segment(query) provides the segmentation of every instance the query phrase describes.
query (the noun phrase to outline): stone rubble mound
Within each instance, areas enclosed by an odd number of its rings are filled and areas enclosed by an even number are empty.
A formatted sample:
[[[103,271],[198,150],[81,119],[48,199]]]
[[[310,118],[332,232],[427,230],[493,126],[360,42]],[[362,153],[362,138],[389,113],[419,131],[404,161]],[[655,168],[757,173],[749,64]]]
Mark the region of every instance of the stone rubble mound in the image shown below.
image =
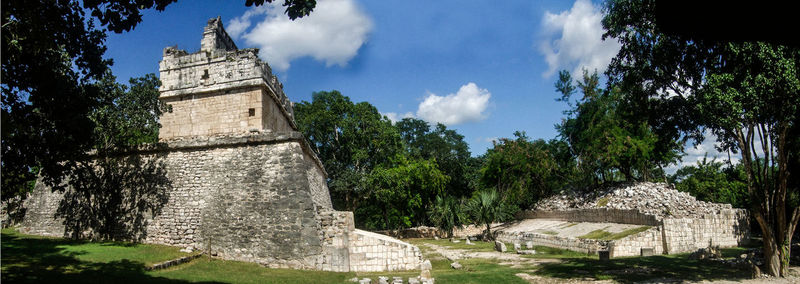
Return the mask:
[[[625,183],[607,186],[584,191],[564,192],[542,200],[533,207],[537,210],[562,211],[580,209],[594,209],[601,208],[631,210],[637,210],[642,213],[659,217],[684,218],[700,217],[707,214],[716,214],[723,210],[732,208],[730,204],[723,204],[700,201],[687,193],[676,190],[673,186],[663,183],[639,182],[637,183]]]

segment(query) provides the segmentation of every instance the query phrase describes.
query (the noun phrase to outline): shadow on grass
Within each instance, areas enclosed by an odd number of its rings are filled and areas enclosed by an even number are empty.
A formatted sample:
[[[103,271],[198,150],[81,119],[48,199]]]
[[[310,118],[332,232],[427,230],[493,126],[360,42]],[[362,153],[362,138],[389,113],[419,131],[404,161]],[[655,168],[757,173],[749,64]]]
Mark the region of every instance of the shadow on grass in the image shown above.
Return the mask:
[[[552,277],[566,279],[580,277],[593,277],[599,279],[611,279],[624,283],[628,283],[650,279],[669,279],[689,281],[712,280],[741,280],[749,278],[749,272],[713,261],[689,260],[686,254],[679,255],[641,257],[619,258],[608,261],[600,261],[596,259],[584,258],[565,258],[561,263],[545,264],[536,273]]]
[[[82,253],[76,252],[68,252],[58,246],[83,243],[84,242],[59,239],[35,238],[26,238],[11,234],[2,233],[2,283],[9,283],[190,283],[185,281],[179,281],[146,275],[144,263],[122,260],[105,263],[82,261],[75,257]]]

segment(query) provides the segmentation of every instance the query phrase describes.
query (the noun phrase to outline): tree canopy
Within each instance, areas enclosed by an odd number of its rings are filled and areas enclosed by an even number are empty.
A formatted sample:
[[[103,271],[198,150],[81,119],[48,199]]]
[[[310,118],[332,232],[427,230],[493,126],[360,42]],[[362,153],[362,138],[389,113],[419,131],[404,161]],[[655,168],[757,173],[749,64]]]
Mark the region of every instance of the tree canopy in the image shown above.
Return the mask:
[[[571,75],[566,71],[561,71],[555,89],[563,94],[559,100],[567,103],[571,108],[564,113],[568,116],[556,127],[561,138],[569,144],[569,148],[577,160],[579,170],[583,172],[585,177],[597,183],[623,179],[629,181],[646,181],[658,177],[663,177],[662,167],[674,162],[678,157],[682,144],[659,136],[654,132],[645,115],[630,108],[625,95],[614,84],[605,89],[600,88],[600,76],[595,72],[591,74],[584,69],[582,80],[577,81],[577,88],[573,85]],[[576,90],[581,90],[582,96],[576,99],[571,98]],[[663,145],[672,145],[664,148]]]
[[[710,130],[722,144],[723,149],[741,154],[753,214],[763,234],[766,272],[772,275],[787,275],[790,241],[800,216],[800,210],[794,200],[798,194],[798,184],[788,177],[797,158],[796,137],[789,134],[796,133],[800,100],[800,49],[794,47],[762,42],[732,42],[689,37],[679,34],[664,33],[658,28],[655,17],[656,1],[608,1],[603,22],[606,33],[603,37],[612,37],[620,41],[622,48],[609,67],[609,83],[620,87],[630,103],[642,112],[657,115],[658,119],[651,121],[657,135],[664,137],[692,137],[702,142],[704,130]]]

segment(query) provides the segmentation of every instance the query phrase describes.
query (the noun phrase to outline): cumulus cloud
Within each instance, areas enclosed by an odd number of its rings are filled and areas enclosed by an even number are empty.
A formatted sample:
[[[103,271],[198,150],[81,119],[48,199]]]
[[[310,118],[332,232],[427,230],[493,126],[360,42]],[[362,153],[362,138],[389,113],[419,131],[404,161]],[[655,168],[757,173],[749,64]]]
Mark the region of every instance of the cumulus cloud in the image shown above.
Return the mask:
[[[445,96],[439,96],[432,93],[427,96],[419,105],[416,115],[421,118],[431,123],[441,123],[449,126],[469,122],[476,122],[484,119],[488,116],[485,112],[488,106],[491,93],[486,89],[481,89],[474,83],[471,82],[463,86],[454,94],[449,94]]]
[[[414,118],[414,114],[410,112],[402,113],[403,114],[393,112],[389,112],[387,113],[383,113],[381,114],[385,116],[393,123],[395,123],[405,118]]]
[[[244,39],[247,46],[256,46],[260,48],[260,56],[274,68],[281,71],[288,70],[293,59],[309,56],[330,66],[335,65],[346,66],[347,62],[355,56],[362,45],[364,45],[372,28],[372,21],[353,0],[320,0],[312,13],[308,16],[292,21],[284,13],[284,7],[276,1],[270,4],[248,10],[245,14],[230,21],[227,30],[230,35],[234,37]],[[253,26],[252,21],[259,22]]]
[[[545,12],[542,25],[545,38],[539,45],[539,50],[543,54],[548,65],[548,70],[542,74],[546,77],[552,76],[557,70],[565,69],[572,70],[573,75],[579,75],[583,67],[591,71],[596,70],[602,73],[619,50],[621,45],[615,39],[602,40],[603,29],[601,22],[603,15],[600,7],[594,5],[588,0],[577,0],[569,10],[556,14],[549,12]]]

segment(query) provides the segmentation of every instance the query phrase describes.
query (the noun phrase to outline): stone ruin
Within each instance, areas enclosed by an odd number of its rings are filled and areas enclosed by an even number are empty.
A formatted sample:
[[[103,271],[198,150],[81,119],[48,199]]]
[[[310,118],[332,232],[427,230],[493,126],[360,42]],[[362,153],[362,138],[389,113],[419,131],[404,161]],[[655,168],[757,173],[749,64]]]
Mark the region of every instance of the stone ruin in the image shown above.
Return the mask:
[[[326,173],[321,162],[311,149],[294,122],[292,104],[268,65],[259,59],[257,49],[239,49],[223,28],[220,17],[207,21],[199,52],[191,53],[172,47],[165,48],[159,67],[161,81],[160,100],[172,106],[161,118],[160,143],[129,150],[116,155],[155,162],[162,167],[167,182],[157,189],[164,191],[157,206],[148,211],[138,210],[129,204],[141,204],[136,183],[121,189],[127,214],[136,215],[119,219],[131,223],[125,229],[138,229],[141,233],[126,235],[129,240],[182,247],[186,250],[196,250],[225,259],[255,262],[271,267],[340,271],[387,271],[420,269],[422,255],[417,247],[390,237],[355,229],[352,213],[333,210],[326,182]],[[91,234],[92,228],[78,226],[83,220],[71,220],[70,207],[88,205],[64,203],[74,190],[55,192],[40,182],[24,204],[25,215],[18,229],[24,233],[51,236],[85,236]]]
[[[749,220],[746,210],[732,208],[730,204],[721,204],[699,201],[687,193],[678,191],[668,184],[643,182],[620,184],[583,192],[562,193],[540,201],[529,211],[524,211],[517,217],[523,220],[554,220],[570,222],[608,223],[649,226],[647,230],[616,240],[600,240],[565,237],[539,232],[516,230],[507,228],[499,230],[498,239],[508,242],[548,246],[589,253],[608,251],[611,257],[692,252],[711,246],[734,247],[749,239]]]

